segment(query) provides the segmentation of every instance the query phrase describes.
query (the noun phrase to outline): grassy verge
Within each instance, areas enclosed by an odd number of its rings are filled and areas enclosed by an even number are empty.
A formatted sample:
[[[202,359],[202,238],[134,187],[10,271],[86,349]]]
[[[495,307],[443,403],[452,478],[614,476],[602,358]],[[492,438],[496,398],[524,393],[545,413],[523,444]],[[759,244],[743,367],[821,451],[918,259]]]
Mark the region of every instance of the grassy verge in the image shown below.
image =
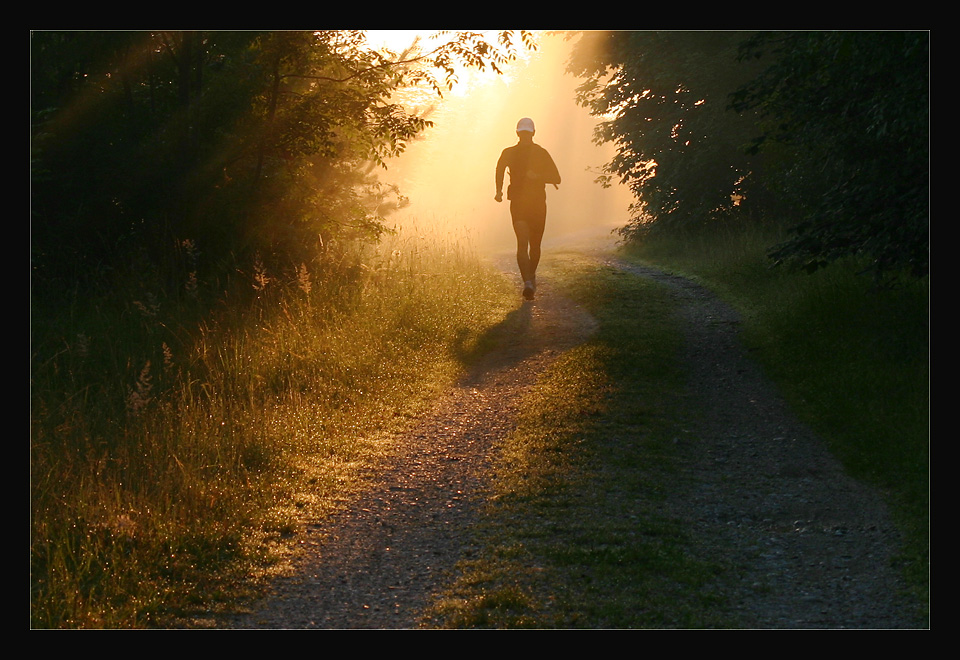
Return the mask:
[[[514,292],[459,241],[399,234],[377,246],[345,245],[290,273],[271,273],[255,263],[239,281],[216,289],[183,272],[183,295],[164,298],[148,274],[116,279],[96,295],[64,297],[56,306],[34,300],[31,323],[31,623],[34,628],[132,628],[202,622],[258,584],[257,578],[281,567],[288,540],[304,517],[339,505],[357,485],[358,467],[388,451],[381,434],[407,422],[440,389],[460,372],[486,328],[498,323],[516,302]]]
[[[523,403],[519,429],[499,446],[487,522],[480,530],[482,553],[462,566],[461,578],[437,601],[427,617],[431,625],[454,628],[693,628],[727,626],[715,584],[721,568],[694,558],[686,530],[658,507],[658,494],[679,487],[680,476],[673,471],[674,440],[681,431],[682,410],[676,410],[677,393],[684,387],[677,360],[681,334],[664,291],[656,284],[567,255],[560,266],[545,273],[598,319],[600,330],[589,342],[564,354]]]
[[[652,242],[635,250],[636,257],[702,281],[743,312],[745,335],[769,374],[775,379],[797,412],[820,433],[850,473],[883,489],[907,538],[907,547],[898,561],[924,603],[929,595],[929,280],[905,280],[890,289],[876,289],[869,277],[858,275],[864,265],[854,261],[840,262],[811,275],[782,268],[772,268],[763,253],[777,238],[769,233],[748,231]]]

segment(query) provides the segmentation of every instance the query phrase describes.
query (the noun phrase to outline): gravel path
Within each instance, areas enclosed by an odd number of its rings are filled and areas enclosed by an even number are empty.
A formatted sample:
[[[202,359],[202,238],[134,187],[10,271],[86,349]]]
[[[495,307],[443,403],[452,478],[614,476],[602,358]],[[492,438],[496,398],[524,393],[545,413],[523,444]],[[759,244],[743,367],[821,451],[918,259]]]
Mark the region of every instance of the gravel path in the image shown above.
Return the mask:
[[[690,436],[678,441],[689,445],[685,466],[691,485],[669,502],[674,514],[687,520],[703,542],[696,552],[730,566],[738,579],[727,586],[745,626],[759,628],[925,628],[899,596],[903,587],[889,562],[898,537],[879,496],[846,476],[817,439],[793,417],[738,344],[736,314],[703,289],[686,280],[607,259],[609,263],[669,285],[686,321],[691,404],[705,414]],[[517,401],[555,357],[588,337],[596,325],[583,310],[552,293],[549,282],[541,282],[539,298],[516,311],[521,330],[508,336],[504,349],[486,358],[441,401],[434,411],[398,442],[390,463],[375,475],[377,485],[341,514],[306,531],[303,553],[291,577],[278,579],[267,599],[229,623],[232,628],[414,628],[432,593],[450,580],[456,561],[473,553],[467,531],[477,514],[479,486],[493,441],[512,431]]]
[[[509,326],[520,330],[504,338],[503,349],[486,357],[440,401],[435,409],[398,442],[388,464],[377,468],[373,488],[344,512],[307,531],[303,544],[308,550],[298,562],[293,577],[278,579],[269,597],[252,611],[231,621],[230,628],[415,628],[431,594],[451,577],[455,562],[470,553],[468,528],[475,518],[478,503],[476,499],[489,451],[495,441],[513,431],[517,400],[557,356],[587,338],[596,325],[591,317],[572,303],[551,294],[549,283],[541,283],[539,299],[520,306]]]
[[[691,405],[702,414],[689,437],[678,440],[686,445],[685,468],[694,485],[690,491],[678,492],[671,504],[675,514],[686,519],[702,541],[701,554],[732,567],[731,574],[741,576],[727,591],[745,626],[759,628],[847,628],[872,629],[927,627],[904,594],[904,584],[890,562],[901,539],[879,494],[849,477],[816,436],[796,418],[744,350],[738,340],[739,315],[703,288],[683,278],[609,259],[613,265],[668,285],[686,323],[686,361],[690,379]]]

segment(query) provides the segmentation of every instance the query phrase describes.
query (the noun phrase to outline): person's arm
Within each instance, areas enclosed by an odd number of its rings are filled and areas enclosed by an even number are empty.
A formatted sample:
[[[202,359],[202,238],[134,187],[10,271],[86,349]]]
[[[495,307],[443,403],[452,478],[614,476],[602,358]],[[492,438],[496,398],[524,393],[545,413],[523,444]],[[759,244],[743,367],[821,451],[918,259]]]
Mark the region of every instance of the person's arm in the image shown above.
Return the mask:
[[[553,184],[556,188],[561,182],[561,178],[557,166],[548,152],[544,149],[543,153],[545,157],[545,164],[544,162],[545,170],[545,178],[544,183]]]
[[[502,191],[504,180],[504,176],[507,165],[506,150],[504,150],[499,158],[496,169],[496,183],[495,181],[496,188],[495,201],[500,202],[502,201]]]

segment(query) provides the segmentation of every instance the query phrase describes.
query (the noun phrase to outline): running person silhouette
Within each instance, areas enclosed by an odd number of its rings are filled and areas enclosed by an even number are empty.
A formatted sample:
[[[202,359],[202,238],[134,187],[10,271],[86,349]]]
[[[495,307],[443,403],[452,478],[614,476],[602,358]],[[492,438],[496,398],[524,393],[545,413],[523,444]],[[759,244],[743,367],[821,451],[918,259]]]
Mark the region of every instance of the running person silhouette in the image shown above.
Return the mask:
[[[496,167],[496,201],[501,203],[503,195],[504,172],[510,170],[510,181],[507,191],[513,227],[517,238],[517,260],[524,286],[523,295],[528,300],[533,299],[536,287],[536,273],[541,253],[541,243],[545,227],[546,213],[546,184],[553,184],[555,189],[562,180],[551,155],[543,148],[533,142],[535,127],[531,118],[523,118],[518,122],[516,130],[520,142],[503,150]]]

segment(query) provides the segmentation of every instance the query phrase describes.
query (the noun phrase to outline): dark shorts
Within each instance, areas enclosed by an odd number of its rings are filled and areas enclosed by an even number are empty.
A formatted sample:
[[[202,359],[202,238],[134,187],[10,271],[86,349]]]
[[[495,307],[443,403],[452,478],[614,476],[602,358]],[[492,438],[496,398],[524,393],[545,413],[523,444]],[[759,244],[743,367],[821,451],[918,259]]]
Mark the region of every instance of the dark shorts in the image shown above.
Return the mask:
[[[530,230],[531,234],[538,234],[542,235],[545,227],[546,211],[546,199],[531,198],[512,199],[510,208],[513,223],[526,222]]]

